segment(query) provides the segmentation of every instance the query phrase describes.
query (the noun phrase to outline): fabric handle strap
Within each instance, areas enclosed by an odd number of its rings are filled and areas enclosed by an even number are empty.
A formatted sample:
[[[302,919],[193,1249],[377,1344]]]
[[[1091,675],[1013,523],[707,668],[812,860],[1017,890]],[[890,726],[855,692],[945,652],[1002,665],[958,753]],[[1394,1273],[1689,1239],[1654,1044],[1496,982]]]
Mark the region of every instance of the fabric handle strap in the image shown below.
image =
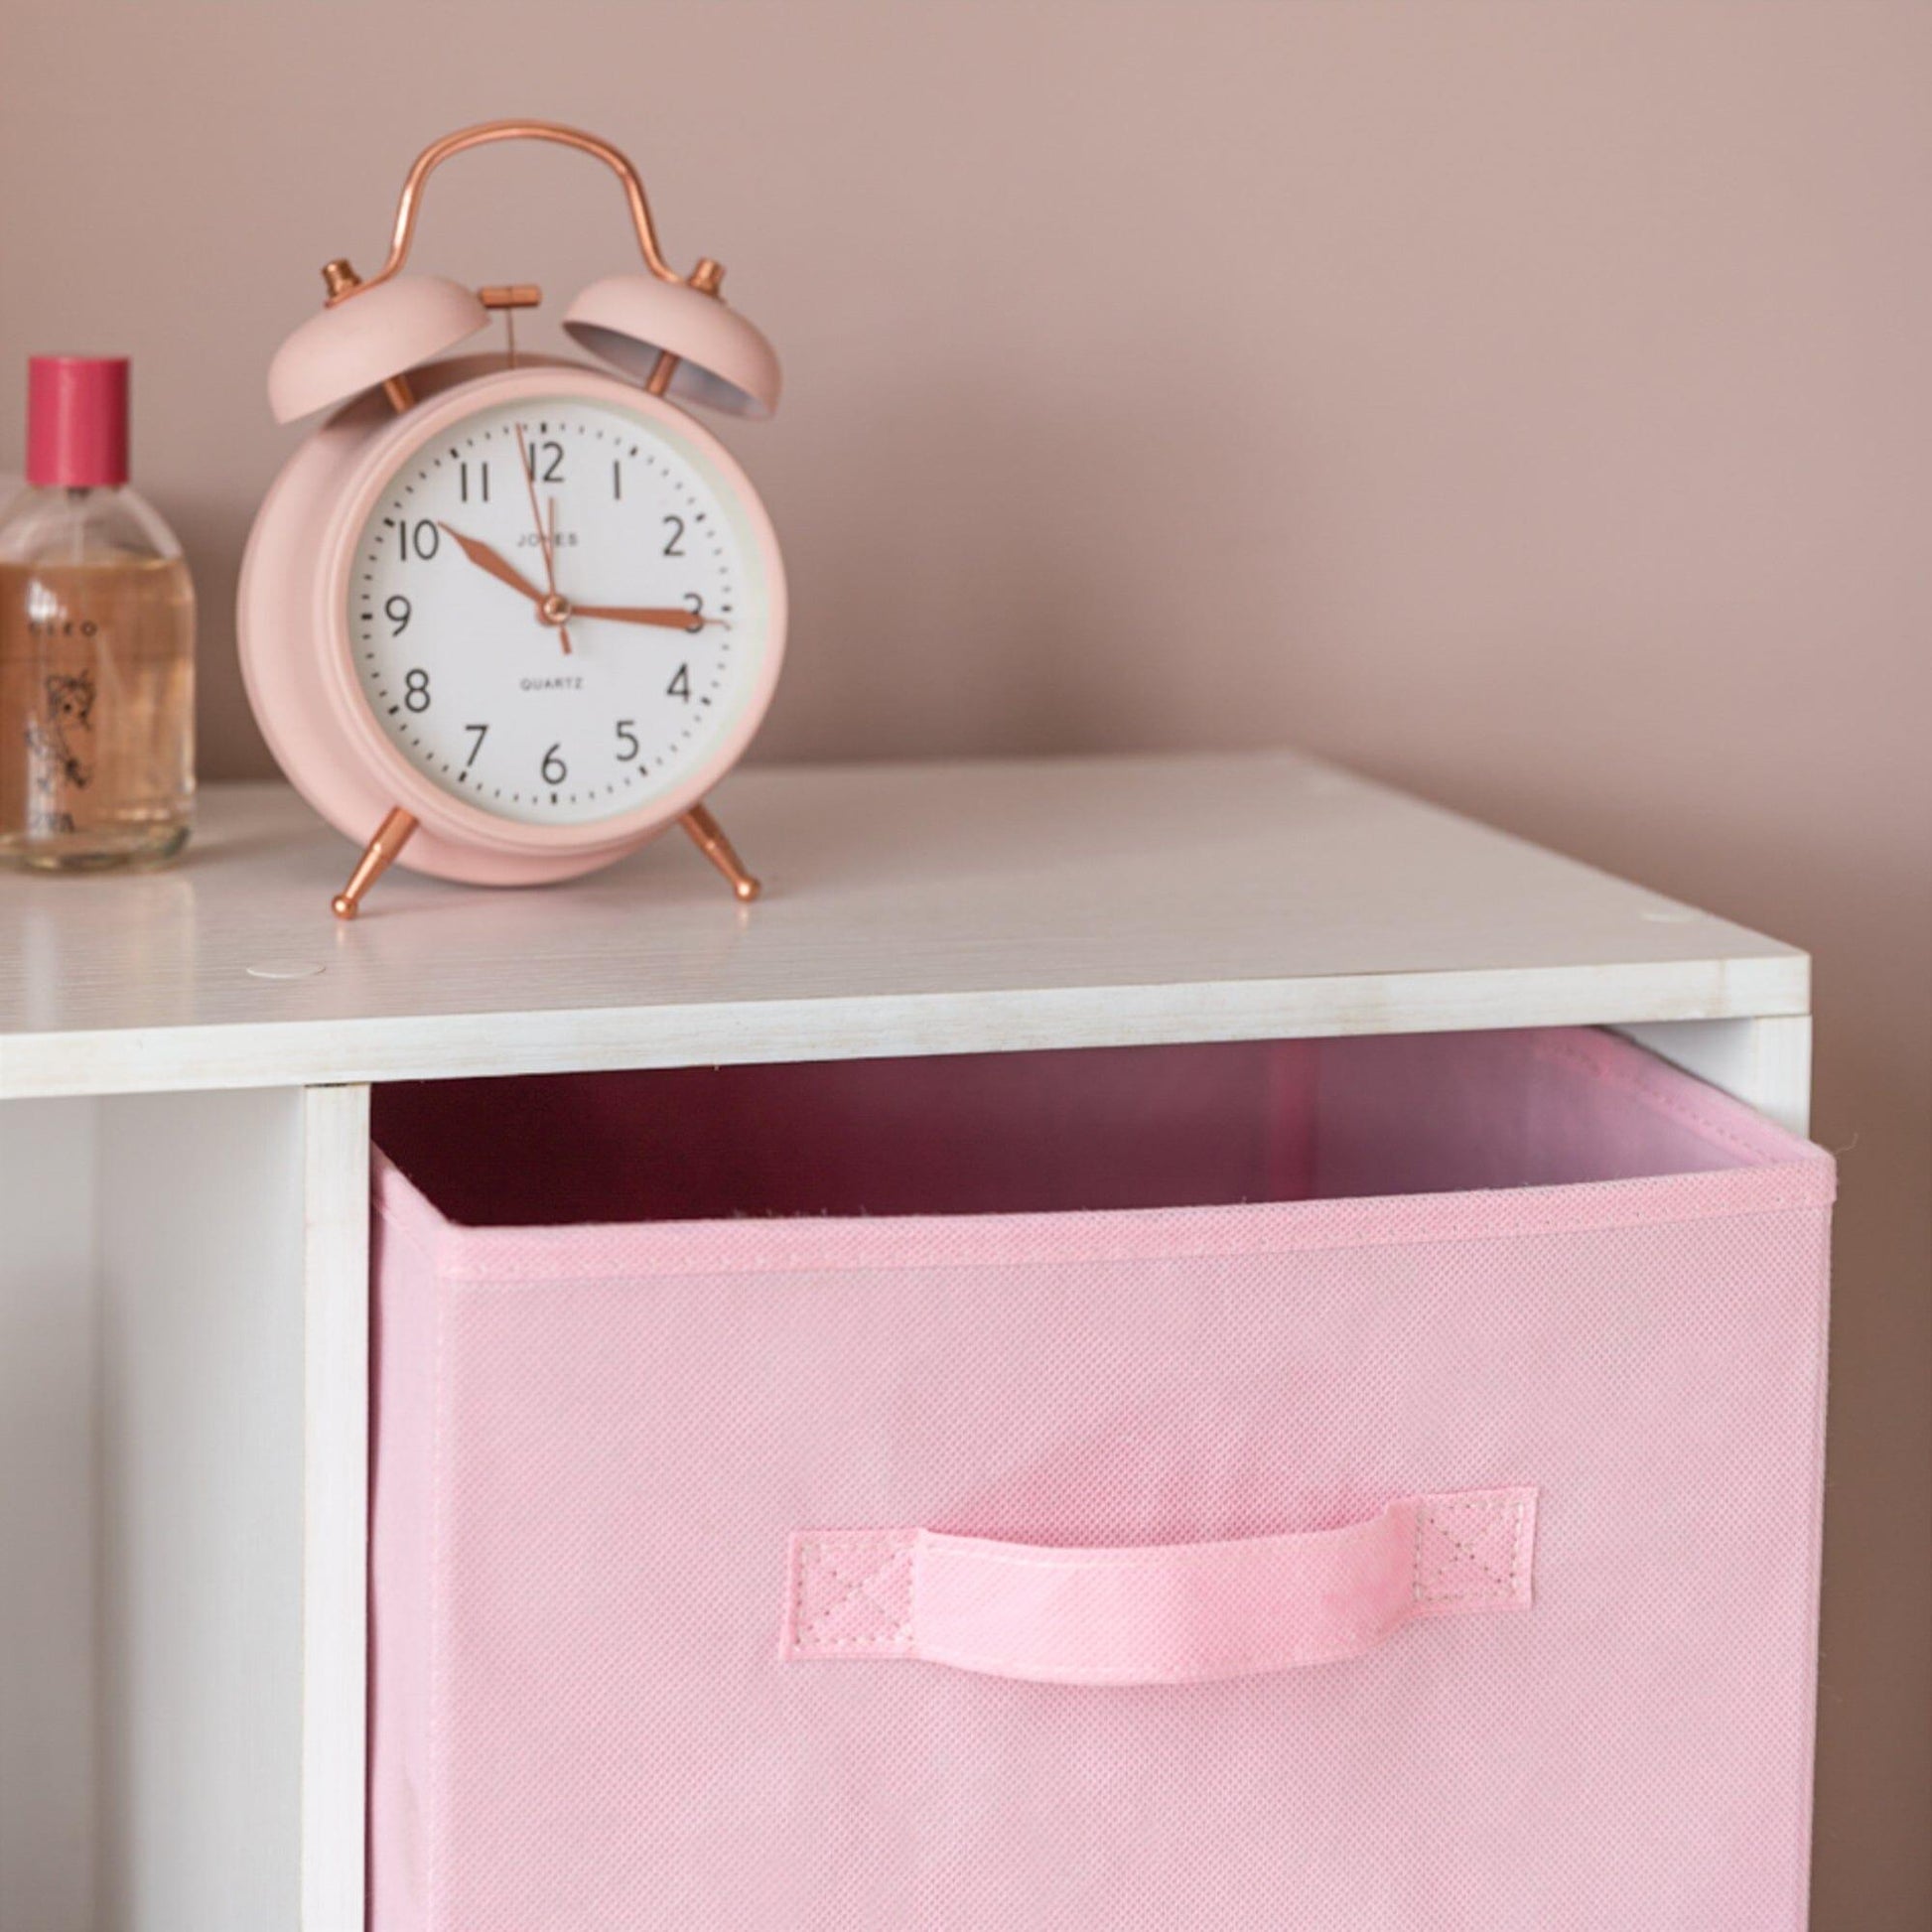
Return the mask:
[[[1053,1549],[946,1535],[919,1528],[799,1532],[791,1536],[782,1652],[786,1660],[920,1660],[1008,1678],[1100,1685],[1190,1684],[1359,1657],[1416,1619],[1530,1605],[1537,1490],[1528,1487],[1404,1496],[1364,1523],[1305,1534],[1167,1547]]]

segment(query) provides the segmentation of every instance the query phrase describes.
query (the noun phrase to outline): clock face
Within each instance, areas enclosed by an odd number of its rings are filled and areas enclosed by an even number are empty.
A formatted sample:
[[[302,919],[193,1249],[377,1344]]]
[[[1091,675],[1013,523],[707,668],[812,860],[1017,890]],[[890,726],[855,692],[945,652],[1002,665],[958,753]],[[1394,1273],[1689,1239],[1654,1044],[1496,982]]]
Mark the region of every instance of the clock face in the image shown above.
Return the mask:
[[[616,400],[566,393],[486,406],[440,429],[406,455],[383,483],[350,555],[346,618],[350,653],[361,694],[395,751],[439,788],[498,817],[531,825],[578,826],[636,812],[701,769],[761,695],[771,638],[769,590],[754,524],[741,490],[692,436]]]

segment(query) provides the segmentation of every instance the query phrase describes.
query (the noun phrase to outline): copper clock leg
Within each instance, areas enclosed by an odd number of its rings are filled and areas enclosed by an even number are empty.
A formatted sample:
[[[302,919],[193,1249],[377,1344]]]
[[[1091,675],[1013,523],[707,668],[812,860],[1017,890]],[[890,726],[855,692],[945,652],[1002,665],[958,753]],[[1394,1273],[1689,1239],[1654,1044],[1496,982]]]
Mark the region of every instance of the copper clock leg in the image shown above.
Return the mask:
[[[402,808],[394,808],[385,817],[358,860],[343,892],[333,899],[333,909],[338,919],[350,920],[356,916],[360,902],[374,884],[398,856],[417,827],[415,818]]]
[[[761,883],[747,871],[732,845],[711,813],[702,803],[689,809],[679,821],[692,840],[731,885],[737,899],[748,903],[758,897],[761,891]]]

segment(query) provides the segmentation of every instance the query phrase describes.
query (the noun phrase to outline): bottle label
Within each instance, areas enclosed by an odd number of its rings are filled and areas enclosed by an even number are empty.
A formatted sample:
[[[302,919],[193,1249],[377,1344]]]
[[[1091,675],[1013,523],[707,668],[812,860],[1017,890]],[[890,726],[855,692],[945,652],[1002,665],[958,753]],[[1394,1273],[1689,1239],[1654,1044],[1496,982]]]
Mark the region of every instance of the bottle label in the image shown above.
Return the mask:
[[[38,713],[25,724],[29,758],[31,830],[43,834],[74,831],[70,794],[90,785],[93,767],[93,717],[97,694],[94,674],[90,668],[74,674],[49,675],[43,681],[43,699]]]

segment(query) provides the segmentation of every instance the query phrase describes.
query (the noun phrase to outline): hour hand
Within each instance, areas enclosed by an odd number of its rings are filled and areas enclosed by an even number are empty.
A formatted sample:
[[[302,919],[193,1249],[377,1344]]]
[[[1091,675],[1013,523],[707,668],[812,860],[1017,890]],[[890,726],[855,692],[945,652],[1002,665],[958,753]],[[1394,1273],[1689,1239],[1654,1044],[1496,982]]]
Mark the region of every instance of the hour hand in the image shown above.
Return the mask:
[[[730,627],[726,619],[697,617],[689,609],[660,607],[632,607],[572,604],[573,617],[584,619],[596,619],[686,631],[697,631],[708,625]]]
[[[437,526],[454,540],[471,562],[535,603],[541,603],[545,594],[530,582],[494,549],[480,540],[465,535],[443,521]]]

